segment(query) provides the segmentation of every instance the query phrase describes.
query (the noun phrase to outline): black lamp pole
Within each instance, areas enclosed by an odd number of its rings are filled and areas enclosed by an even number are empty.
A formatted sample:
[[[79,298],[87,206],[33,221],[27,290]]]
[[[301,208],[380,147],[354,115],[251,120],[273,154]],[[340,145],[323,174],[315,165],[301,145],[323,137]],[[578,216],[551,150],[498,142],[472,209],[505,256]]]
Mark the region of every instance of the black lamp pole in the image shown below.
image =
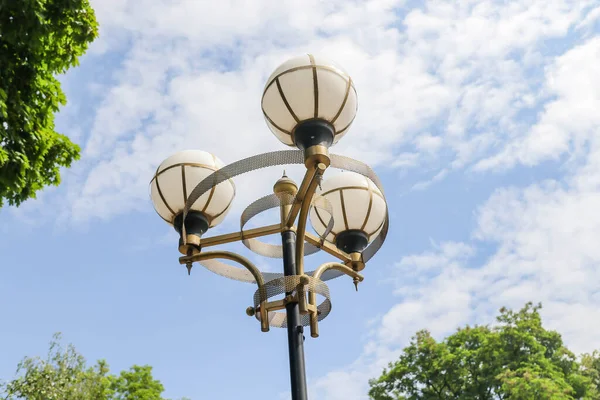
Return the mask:
[[[303,326],[300,322],[300,316],[298,303],[292,302],[286,305],[288,341],[291,385],[292,395],[292,400],[307,400],[307,391],[304,352],[304,341]],[[295,260],[296,234],[293,230],[286,230],[282,232],[284,275],[289,276],[297,275]],[[291,292],[287,292],[286,295],[291,295]]]
[[[270,327],[287,327],[292,400],[308,400],[304,352],[304,325],[309,326],[312,338],[319,337],[318,325],[331,311],[329,290],[323,281],[342,275],[352,277],[355,286],[364,279],[360,273],[369,259],[380,249],[388,230],[387,207],[380,182],[371,168],[362,162],[331,154],[328,149],[340,139],[353,122],[357,111],[357,97],[352,80],[342,69],[322,58],[306,54],[287,61],[278,68],[269,79],[262,96],[261,107],[269,128],[280,141],[301,151],[284,151],[264,153],[224,166],[214,155],[201,151],[185,151],[174,154],[160,164],[151,182],[151,197],[157,213],[180,233],[179,251],[184,255],[179,260],[190,272],[193,263],[219,259],[233,261],[246,269],[242,271],[237,267],[222,263],[205,267],[223,276],[246,282],[255,282],[258,287],[254,297],[254,304],[246,309],[247,315],[259,319],[262,332],[268,332]],[[201,239],[207,230],[221,221],[233,201],[235,189],[231,178],[247,172],[272,166],[305,164],[306,170],[300,188],[284,174],[273,186],[275,197],[267,196],[252,203],[242,214],[240,231]],[[279,249],[252,247],[248,240],[281,232],[284,276],[262,273],[249,259],[230,251],[203,251],[207,247],[241,241],[253,252],[270,257],[280,257]],[[248,219],[278,205],[282,223],[243,230]],[[304,256],[321,249],[338,260],[322,264],[312,272],[304,272]],[[330,180],[328,191],[315,195],[327,168],[343,169],[357,173],[339,181]],[[360,195],[349,210],[342,191],[366,190],[367,197]],[[318,236],[306,232],[308,218],[313,209],[321,223],[313,226]],[[348,225],[347,212],[363,212],[367,212],[364,221]],[[209,204],[215,198],[226,207],[220,212],[209,212]],[[169,205],[162,190],[168,187],[177,192]],[[316,209],[323,209],[330,217],[326,224]],[[269,299],[286,291],[286,298],[279,300]],[[367,226],[379,227],[373,232],[365,232]],[[343,226],[333,216],[343,215]],[[326,298],[317,305],[317,294]],[[304,93],[293,101],[288,101],[299,92]],[[334,233],[335,241],[327,239],[330,233]],[[305,251],[305,243],[310,243],[313,247]],[[190,193],[190,181],[196,185]],[[321,279],[327,271],[335,272]],[[194,171],[187,178],[186,171]]]

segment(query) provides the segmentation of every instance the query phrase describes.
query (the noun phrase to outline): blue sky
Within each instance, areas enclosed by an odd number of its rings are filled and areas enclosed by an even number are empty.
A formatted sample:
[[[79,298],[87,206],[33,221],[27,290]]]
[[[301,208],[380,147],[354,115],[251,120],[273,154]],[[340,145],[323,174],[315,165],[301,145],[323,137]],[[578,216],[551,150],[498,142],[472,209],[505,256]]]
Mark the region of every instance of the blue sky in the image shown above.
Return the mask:
[[[412,2],[388,0],[340,1],[242,1],[92,0],[101,24],[101,36],[76,68],[61,79],[70,102],[57,118],[57,128],[82,145],[82,160],[63,174],[63,183],[17,209],[6,207],[0,213],[0,305],[4,323],[0,339],[0,377],[9,379],[22,356],[44,354],[52,334],[58,330],[91,361],[104,357],[115,372],[135,364],[151,364],[170,397],[236,399],[286,398],[288,383],[286,332],[277,328],[262,334],[256,320],[246,317],[243,310],[251,304],[254,287],[216,276],[198,265],[190,277],[178,263],[177,234],[155,215],[148,197],[148,184],[157,165],[171,153],[191,147],[212,152],[228,163],[253,154],[284,148],[269,131],[260,112],[260,93],[269,73],[287,58],[307,52],[322,54],[340,63],[352,76],[358,93],[359,113],[352,129],[331,152],[351,156],[372,165],[383,180],[392,222],[386,245],[369,264],[358,294],[349,279],[331,282],[333,311],[320,327],[321,338],[306,340],[307,368],[312,399],[366,399],[368,379],[377,375],[418,329],[427,328],[440,338],[467,323],[489,323],[500,306],[520,307],[527,301],[543,301],[546,325],[562,332],[569,346],[578,352],[599,348],[600,216],[600,76],[600,2],[555,0]],[[218,231],[235,230],[240,211],[253,200],[269,193],[282,169],[273,168],[235,179],[238,191],[233,210]],[[265,269],[276,270],[279,264],[250,257]],[[315,266],[328,257],[318,255],[306,261]],[[300,181],[297,168],[290,170],[292,177]]]

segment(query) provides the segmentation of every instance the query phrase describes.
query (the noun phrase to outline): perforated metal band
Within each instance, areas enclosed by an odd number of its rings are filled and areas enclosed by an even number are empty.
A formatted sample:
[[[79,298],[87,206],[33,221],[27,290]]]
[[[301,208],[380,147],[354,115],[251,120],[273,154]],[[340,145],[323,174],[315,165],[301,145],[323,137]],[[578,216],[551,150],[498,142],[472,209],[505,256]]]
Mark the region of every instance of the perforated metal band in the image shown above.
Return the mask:
[[[271,194],[257,200],[245,209],[240,218],[240,231],[243,231],[246,224],[255,216],[267,210],[293,204],[296,202],[296,197],[286,193]],[[244,239],[241,241],[246,247],[255,253],[266,257],[275,258],[283,258],[283,249],[281,245],[276,245],[265,243],[256,238]],[[320,210],[329,215],[329,219],[326,225],[326,230],[323,235],[320,235],[320,239],[324,240],[332,229],[334,224],[332,207],[330,202],[325,197],[315,196],[311,201],[312,206]],[[321,249],[309,243],[305,243],[304,256],[316,253]]]
[[[207,177],[196,186],[189,195],[184,210],[184,220],[190,208],[198,198],[215,186],[227,180],[244,173],[272,166],[295,164],[304,164],[304,153],[300,150],[284,150],[257,155],[230,164],[216,171]],[[358,173],[370,179],[384,195],[384,191],[381,182],[373,170],[367,165],[359,161],[339,155],[330,154],[331,167],[342,169]],[[203,266],[219,275],[244,282],[254,283],[254,278],[247,271],[216,260],[200,262]],[[386,216],[381,230],[375,239],[362,253],[363,261],[366,262],[372,258],[381,247],[387,235],[389,223],[389,219],[386,206]],[[336,271],[327,272],[321,279],[325,281],[342,275]],[[263,273],[264,279],[268,281],[282,277],[282,274],[268,273]],[[281,205],[282,200],[278,198],[278,203],[272,198],[263,201],[263,206],[269,204]],[[257,214],[256,210],[249,210],[248,215]],[[185,241],[185,226],[182,226],[183,237]],[[309,271],[308,275],[313,274]]]
[[[257,308],[262,300],[267,300],[272,297],[288,292],[296,291],[301,282],[301,277],[297,275],[291,276],[283,276],[265,283],[263,290],[257,290],[254,295],[254,307]],[[307,285],[303,286],[305,291],[311,291],[325,298],[317,307],[318,319],[320,321],[327,317],[331,310],[331,300],[328,286],[321,280],[310,277]],[[287,318],[285,312],[272,311],[268,313],[269,325],[273,327],[283,328],[287,328]],[[300,315],[300,324],[303,326],[308,326],[310,322],[310,315]],[[260,322],[260,313],[256,312],[255,316]]]
[[[389,226],[389,218],[388,209],[383,187],[379,178],[373,170],[373,169],[366,164],[348,157],[332,154],[330,155],[331,163],[331,167],[337,168],[358,173],[370,179],[384,196],[384,201],[386,201],[386,210],[385,219],[381,230],[377,236],[369,246],[363,251],[362,256],[365,263],[373,257],[381,247],[383,244],[387,235]]]

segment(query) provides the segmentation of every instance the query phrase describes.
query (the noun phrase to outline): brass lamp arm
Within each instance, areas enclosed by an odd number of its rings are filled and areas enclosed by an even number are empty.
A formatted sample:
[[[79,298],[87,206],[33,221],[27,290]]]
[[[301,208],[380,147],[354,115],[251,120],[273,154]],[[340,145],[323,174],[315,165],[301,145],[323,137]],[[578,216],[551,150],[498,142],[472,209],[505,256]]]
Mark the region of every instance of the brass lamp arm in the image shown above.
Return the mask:
[[[307,243],[309,243],[316,247],[320,249],[344,263],[350,263],[352,260],[350,255],[339,249],[333,244],[323,240],[317,236],[312,234],[306,231],[304,236]]]
[[[275,224],[246,230],[244,230],[200,239],[202,248],[218,245],[230,243],[243,240],[244,239],[249,239],[256,238],[281,232],[281,224]]]
[[[268,312],[265,306],[267,302],[264,279],[259,269],[251,262],[246,258],[233,252],[225,251],[211,251],[209,252],[204,252],[188,256],[183,256],[179,258],[180,264],[185,264],[190,265],[191,263],[214,259],[225,259],[239,263],[247,269],[253,276],[261,293],[260,311],[261,313],[261,330],[265,332],[269,331]]]
[[[316,269],[313,275],[313,278],[319,280],[324,272],[331,269],[339,271],[353,278],[355,283],[364,281],[364,277],[359,273],[355,271],[351,268],[343,264],[336,262],[327,262]],[[311,337],[315,338],[319,336],[318,329],[318,315],[314,312],[310,314],[310,325]],[[316,292],[309,290],[309,307],[313,309],[316,307]]]
[[[321,178],[327,167],[324,163],[318,163],[312,168],[308,168],[303,184],[309,179],[306,190],[301,199],[300,213],[298,217],[297,234],[295,258],[296,266],[298,275],[304,275],[304,245],[308,215],[313,197],[319,184]]]
[[[309,167],[306,171],[300,186],[296,194],[296,200],[289,210],[285,217],[285,221],[284,225],[288,228],[292,227],[294,225],[300,211],[302,203],[305,197],[307,197],[307,192],[311,183],[316,177],[316,164],[315,166]],[[282,219],[284,217],[282,214]]]
[[[355,271],[351,268],[343,264],[336,262],[330,262],[323,264],[316,269],[312,276],[316,279],[320,279],[320,278],[325,271],[332,269],[339,271],[351,277],[356,279],[360,282],[364,281],[364,277],[359,273]]]

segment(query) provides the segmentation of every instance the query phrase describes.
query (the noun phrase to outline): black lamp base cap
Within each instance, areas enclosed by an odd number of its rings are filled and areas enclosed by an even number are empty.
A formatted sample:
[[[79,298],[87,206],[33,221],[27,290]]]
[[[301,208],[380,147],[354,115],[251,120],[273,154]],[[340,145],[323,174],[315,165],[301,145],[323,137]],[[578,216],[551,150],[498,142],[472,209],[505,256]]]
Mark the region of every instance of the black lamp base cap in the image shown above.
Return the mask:
[[[336,244],[337,248],[349,254],[352,253],[360,253],[367,247],[368,243],[368,237],[366,233],[360,230],[350,230],[339,233],[336,238]]]
[[[209,224],[208,220],[204,214],[200,212],[196,211],[190,211],[187,215],[185,221],[185,225],[186,235],[194,235],[200,237],[209,229]],[[183,213],[179,213],[181,214],[176,215],[174,219],[173,225],[176,231],[181,235],[182,233],[182,227]]]
[[[318,145],[329,147],[332,145],[334,137],[334,128],[329,122],[319,119],[300,122],[296,127],[293,134],[296,145],[299,149],[304,150],[310,147]]]

